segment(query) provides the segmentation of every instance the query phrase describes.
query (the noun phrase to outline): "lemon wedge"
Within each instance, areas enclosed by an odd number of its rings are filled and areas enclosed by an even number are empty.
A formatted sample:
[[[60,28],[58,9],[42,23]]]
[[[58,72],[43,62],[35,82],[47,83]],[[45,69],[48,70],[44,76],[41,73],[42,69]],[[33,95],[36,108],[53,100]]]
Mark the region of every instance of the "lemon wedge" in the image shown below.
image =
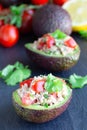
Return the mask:
[[[65,3],[62,7],[66,10],[67,10],[71,17],[72,21],[72,30],[75,31],[87,30],[87,0],[69,0],[69,1]]]

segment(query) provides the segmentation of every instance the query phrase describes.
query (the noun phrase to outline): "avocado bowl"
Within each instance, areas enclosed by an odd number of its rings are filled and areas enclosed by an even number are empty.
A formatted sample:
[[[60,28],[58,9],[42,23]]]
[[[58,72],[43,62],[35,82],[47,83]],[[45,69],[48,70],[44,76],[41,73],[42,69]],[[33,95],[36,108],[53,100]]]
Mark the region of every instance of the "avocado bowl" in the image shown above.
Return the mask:
[[[25,46],[29,59],[29,61],[41,68],[44,68],[45,70],[54,71],[60,71],[67,70],[74,66],[77,62],[79,60],[80,54],[80,48],[78,44],[77,44],[73,38],[67,35],[66,35],[60,31],[58,30],[50,34],[46,34],[33,43],[29,43],[25,44]],[[51,36],[51,38],[47,38],[49,37]],[[47,39],[48,41],[45,40]],[[49,40],[50,39],[52,40]],[[43,42],[44,41],[46,42]]]
[[[71,100],[72,96],[72,90],[68,84],[63,80],[59,78],[54,76],[51,74],[47,75],[49,76],[44,76],[44,79],[45,77],[47,81],[45,83],[45,88],[49,90],[48,88],[50,87],[47,88],[46,87],[50,85],[47,84],[48,80],[51,80],[51,83],[56,82],[56,85],[60,84],[60,86],[55,86],[55,92],[54,89],[53,87],[53,91],[54,91],[53,93],[52,90],[47,93],[46,94],[44,90],[43,93],[39,88],[39,93],[36,92],[35,94],[37,94],[33,97],[36,98],[37,98],[37,95],[44,93],[45,93],[44,99],[44,103],[41,102],[41,97],[36,103],[36,99],[35,102],[30,103],[29,101],[28,103],[28,96],[27,98],[27,102],[24,102],[26,101],[21,99],[23,98],[20,98],[21,93],[20,92],[24,91],[24,87],[23,89],[24,85],[26,89],[26,85],[25,84],[29,83],[29,79],[25,81],[27,82],[26,83],[22,85],[22,87],[14,91],[12,96],[13,104],[13,105],[18,116],[25,120],[29,122],[40,123],[48,122],[48,121],[52,120],[62,114],[67,108]],[[39,80],[39,83],[41,83],[43,78],[42,74],[41,76],[35,77],[34,78],[32,82],[33,85],[37,80],[38,82]],[[57,98],[55,102],[54,100],[55,96],[54,96],[56,91],[57,92],[56,94],[58,94],[56,98]],[[63,92],[63,97],[59,96],[62,95],[59,93]],[[52,101],[49,102],[49,98],[52,98]],[[31,87],[32,85],[28,84],[29,86],[27,87]],[[62,86],[63,84],[62,88],[63,87],[61,91],[61,84]],[[39,84],[40,85],[44,86],[43,85],[43,84]],[[34,87],[35,91],[36,91],[35,86]],[[32,91],[31,94],[34,94]],[[48,98],[47,100],[47,96],[48,94]],[[57,91],[58,88],[58,93]],[[36,79],[40,79],[38,80]],[[33,82],[34,80],[35,82]],[[51,87],[53,86],[49,86]],[[28,91],[29,93],[29,90]],[[30,101],[30,98],[29,99]],[[29,103],[31,104],[28,104]]]

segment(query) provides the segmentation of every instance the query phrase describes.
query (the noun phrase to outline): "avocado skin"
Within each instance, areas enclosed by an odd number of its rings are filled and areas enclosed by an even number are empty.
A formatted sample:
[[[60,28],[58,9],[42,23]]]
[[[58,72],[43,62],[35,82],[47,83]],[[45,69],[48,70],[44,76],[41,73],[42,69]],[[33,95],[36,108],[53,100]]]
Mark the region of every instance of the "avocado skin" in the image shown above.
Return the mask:
[[[29,62],[31,62],[36,65],[40,67],[46,69],[44,70],[55,71],[62,71],[67,70],[74,66],[77,62],[79,59],[80,53],[80,49],[79,47],[79,51],[75,54],[71,56],[65,57],[56,57],[46,56],[38,53],[26,48],[26,52],[27,52],[29,58]]]
[[[52,109],[48,110],[50,109],[46,110],[34,110],[26,108],[25,108],[21,106],[16,102],[15,102],[13,98],[13,105],[18,116],[27,121],[37,123],[42,123],[47,122],[51,120],[52,120],[57,117],[64,112],[67,108],[72,98],[72,92],[71,95],[65,104],[60,107]]]
[[[34,15],[32,24],[33,28],[33,30],[36,36],[38,36],[38,37],[43,35],[44,34],[53,32],[57,29],[59,29],[63,32],[69,35],[71,34],[72,30],[72,23],[71,18],[67,11],[60,7],[60,6],[52,4],[48,4],[46,5],[45,5],[36,11]]]

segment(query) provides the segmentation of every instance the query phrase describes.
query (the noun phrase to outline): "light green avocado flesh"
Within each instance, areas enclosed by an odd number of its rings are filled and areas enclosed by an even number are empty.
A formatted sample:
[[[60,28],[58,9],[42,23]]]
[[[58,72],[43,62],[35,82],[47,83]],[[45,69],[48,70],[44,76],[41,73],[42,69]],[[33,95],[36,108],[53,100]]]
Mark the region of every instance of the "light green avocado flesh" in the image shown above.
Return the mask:
[[[33,43],[27,43],[26,45],[25,43],[25,48],[26,48],[31,51],[39,54],[43,54],[41,55],[52,57],[52,56],[55,57],[64,57],[66,56],[60,55],[56,55],[52,53],[48,54],[50,53],[46,53],[41,50],[35,49],[31,46]],[[68,54],[67,57],[75,56],[73,55],[80,52],[80,49],[78,45],[75,50],[74,49],[73,53]]]
[[[29,105],[30,106],[23,105],[20,97],[17,92],[17,90],[13,92],[13,100],[19,105],[24,108],[26,108],[36,110],[40,110],[51,109],[60,107],[64,105],[68,100],[71,96],[72,94],[72,89],[67,85],[68,90],[68,94],[64,99],[62,102],[58,102],[58,103],[53,105],[46,108],[45,106],[35,105],[37,104]]]

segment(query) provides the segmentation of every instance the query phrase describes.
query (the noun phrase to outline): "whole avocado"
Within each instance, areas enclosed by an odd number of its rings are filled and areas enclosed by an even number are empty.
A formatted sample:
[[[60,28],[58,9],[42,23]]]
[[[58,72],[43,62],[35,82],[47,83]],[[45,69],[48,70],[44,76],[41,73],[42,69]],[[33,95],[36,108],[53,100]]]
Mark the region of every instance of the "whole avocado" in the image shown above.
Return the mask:
[[[66,11],[61,7],[57,5],[52,4],[48,4],[46,5],[45,5],[36,11],[34,15],[32,24],[33,28],[33,30],[36,36],[38,36],[38,37],[43,35],[44,34],[48,33],[48,32],[50,33],[56,30],[57,29],[59,29],[63,32],[69,35],[71,34],[72,30],[72,23],[71,18],[67,11]]]

